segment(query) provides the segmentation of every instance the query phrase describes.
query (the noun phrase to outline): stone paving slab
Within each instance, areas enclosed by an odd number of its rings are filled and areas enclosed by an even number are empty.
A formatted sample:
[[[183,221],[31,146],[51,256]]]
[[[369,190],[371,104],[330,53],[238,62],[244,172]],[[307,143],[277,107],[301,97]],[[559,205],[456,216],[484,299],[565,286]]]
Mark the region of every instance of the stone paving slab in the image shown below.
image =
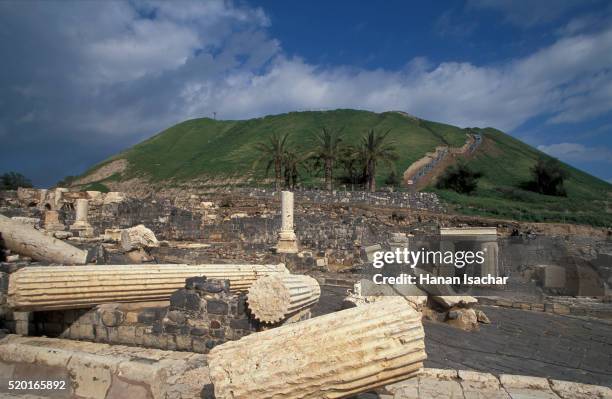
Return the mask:
[[[612,389],[606,387],[526,376],[516,375],[501,375],[499,378],[489,373],[482,373],[466,370],[451,370],[426,368],[418,377],[386,386],[385,389],[393,399],[482,399],[497,398],[516,399],[612,399]]]
[[[468,332],[459,330],[442,323],[424,322],[427,357],[425,367],[463,369],[468,369],[496,374],[520,374],[612,387],[612,326],[608,321],[564,316],[546,313],[499,307],[479,306],[487,315],[492,323],[488,325],[481,324],[479,331]]]

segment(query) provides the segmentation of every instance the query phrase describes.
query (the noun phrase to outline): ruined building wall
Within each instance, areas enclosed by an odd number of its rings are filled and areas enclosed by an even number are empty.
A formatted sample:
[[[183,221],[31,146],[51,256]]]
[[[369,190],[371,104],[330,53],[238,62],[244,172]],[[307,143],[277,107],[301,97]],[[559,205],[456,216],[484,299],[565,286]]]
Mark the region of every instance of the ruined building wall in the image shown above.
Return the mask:
[[[41,335],[97,342],[171,350],[180,350],[204,353],[224,342],[235,340],[262,329],[273,327],[260,324],[250,316],[246,303],[246,294],[230,294],[228,280],[207,280],[196,276],[187,280],[186,288],[178,290],[172,295],[169,302],[120,304],[104,304],[91,309],[33,312],[29,322],[30,335]],[[307,309],[293,315],[274,326],[291,323],[309,318],[311,312]]]

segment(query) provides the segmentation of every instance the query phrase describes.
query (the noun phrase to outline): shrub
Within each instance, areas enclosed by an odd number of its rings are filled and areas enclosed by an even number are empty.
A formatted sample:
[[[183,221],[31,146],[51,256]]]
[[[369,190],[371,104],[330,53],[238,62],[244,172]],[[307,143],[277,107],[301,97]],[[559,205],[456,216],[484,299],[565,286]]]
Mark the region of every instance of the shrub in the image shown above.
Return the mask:
[[[479,172],[474,171],[464,163],[460,162],[454,165],[449,166],[439,178],[437,184],[437,188],[444,189],[449,189],[461,194],[469,194],[476,190],[478,183],[478,179],[483,175]]]
[[[395,170],[392,170],[385,180],[385,182],[384,180],[385,185],[392,187],[397,187],[401,184],[401,180],[397,174]]]
[[[0,176],[0,189],[7,190],[15,190],[20,187],[29,188],[33,187],[32,182],[27,178],[23,175],[19,173],[11,171],[4,174]]]
[[[523,185],[530,190],[542,194],[556,196],[567,196],[564,186],[564,181],[567,177],[567,173],[562,167],[559,161],[552,158],[546,159],[540,158],[532,168],[531,170],[532,176],[532,180]]]

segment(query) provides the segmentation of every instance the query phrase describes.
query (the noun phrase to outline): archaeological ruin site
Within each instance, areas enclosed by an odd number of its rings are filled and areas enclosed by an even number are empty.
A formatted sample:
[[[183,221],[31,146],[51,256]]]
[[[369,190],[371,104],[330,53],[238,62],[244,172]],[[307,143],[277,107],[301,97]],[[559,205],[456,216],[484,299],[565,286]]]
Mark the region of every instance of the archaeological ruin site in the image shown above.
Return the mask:
[[[5,397],[112,398],[351,398],[355,399],[464,398],[612,398],[612,248],[609,230],[586,226],[505,221],[451,214],[432,192],[279,191],[251,188],[185,190],[144,194],[57,189],[22,189],[0,192],[0,386]],[[446,251],[482,251],[483,263],[461,269],[435,260],[413,268],[389,261],[382,268],[372,267],[377,252],[427,249]],[[508,284],[467,286],[436,284],[374,284],[372,274],[454,276],[459,272],[473,276],[505,277]],[[28,383],[19,393],[7,389],[9,381]]]
[[[0,0],[0,399],[612,399],[612,0]]]

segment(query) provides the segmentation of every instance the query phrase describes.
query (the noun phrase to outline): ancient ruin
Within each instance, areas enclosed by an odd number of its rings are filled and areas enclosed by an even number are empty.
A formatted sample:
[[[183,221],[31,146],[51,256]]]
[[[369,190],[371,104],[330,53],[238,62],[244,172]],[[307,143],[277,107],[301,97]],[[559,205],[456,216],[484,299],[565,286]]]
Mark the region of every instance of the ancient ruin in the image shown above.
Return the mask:
[[[282,192],[255,189],[143,199],[116,192],[107,193],[60,190],[23,190],[0,200],[0,227],[4,257],[0,267],[0,329],[10,334],[0,341],[0,367],[11,377],[26,369],[43,376],[51,368],[66,381],[71,395],[96,398],[100,389],[115,392],[129,388],[135,397],[220,398],[284,397],[361,399],[366,393],[403,399],[447,394],[519,397],[526,392],[553,398],[579,398],[581,392],[604,397],[610,392],[606,378],[612,371],[599,361],[596,353],[609,353],[605,343],[577,339],[585,364],[597,364],[602,373],[586,375],[562,359],[550,359],[556,351],[523,353],[525,337],[510,335],[499,325],[511,323],[513,331],[546,330],[548,325],[537,314],[555,318],[555,331],[575,331],[580,323],[589,323],[590,335],[606,335],[598,320],[612,318],[606,280],[609,257],[605,241],[592,240],[588,260],[578,249],[582,242],[523,233],[516,224],[470,225],[442,212],[434,195],[423,193]],[[458,272],[432,261],[407,269],[391,263],[378,270],[371,267],[378,251],[417,251],[424,248],[445,251],[484,251],[483,266],[460,271],[478,276],[507,276],[515,291],[493,286],[465,287],[374,284],[371,273],[444,276]],[[543,340],[551,347],[566,341],[549,331]],[[504,359],[520,358],[528,376],[514,375],[519,366]],[[489,342],[515,342],[502,348]],[[589,297],[572,297],[580,292],[595,294]],[[501,366],[504,373],[488,374]]]

